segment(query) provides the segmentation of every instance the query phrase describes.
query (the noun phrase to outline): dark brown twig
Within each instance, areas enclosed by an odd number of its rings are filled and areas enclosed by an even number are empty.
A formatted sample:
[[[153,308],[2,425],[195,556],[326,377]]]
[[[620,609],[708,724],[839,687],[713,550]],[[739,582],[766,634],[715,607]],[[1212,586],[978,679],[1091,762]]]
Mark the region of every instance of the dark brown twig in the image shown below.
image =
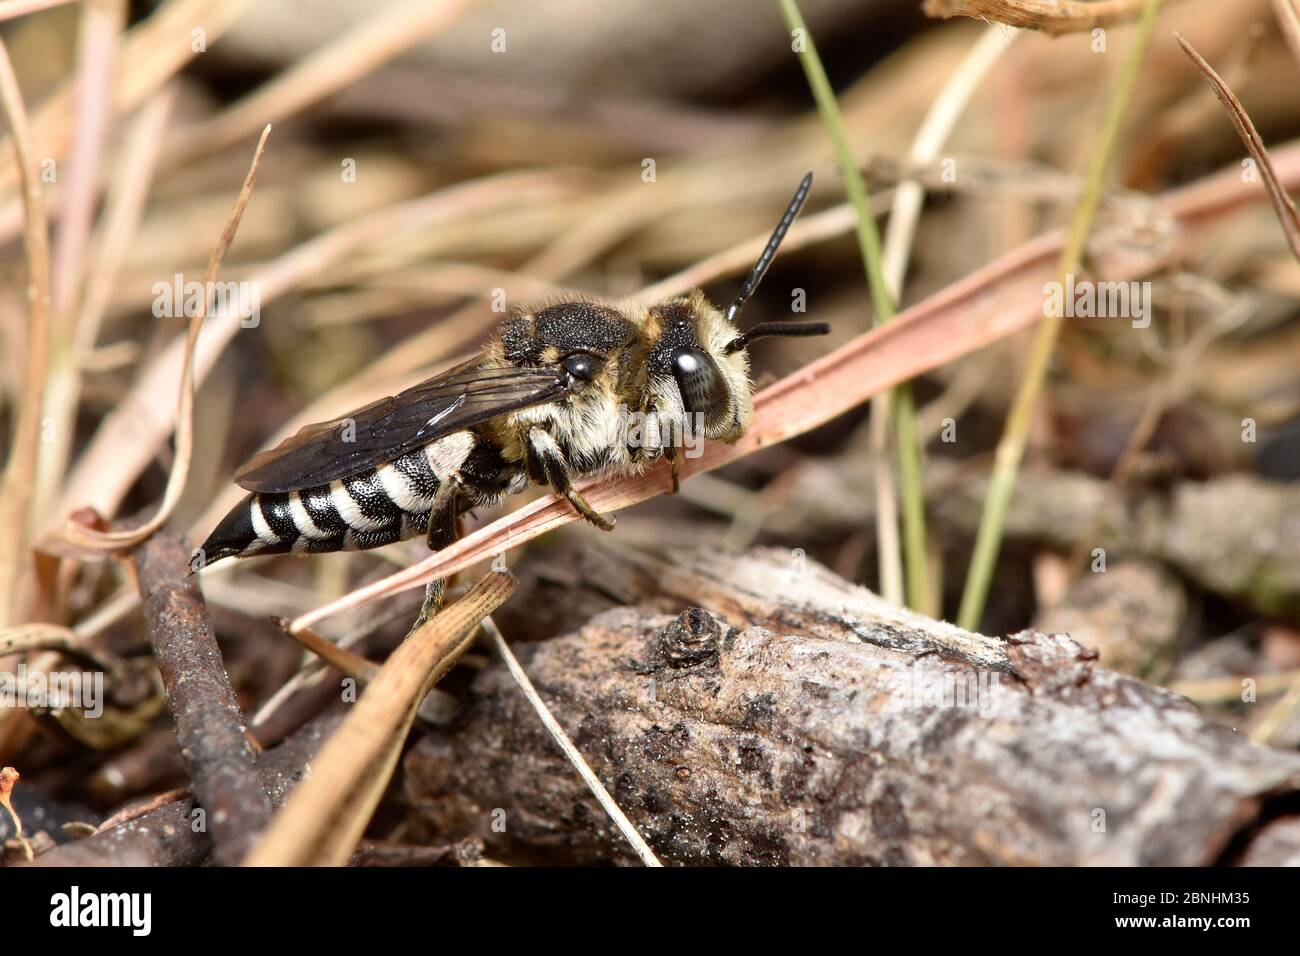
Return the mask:
[[[255,774],[256,753],[244,733],[244,720],[231,688],[197,583],[189,574],[190,548],[180,535],[166,528],[148,539],[134,556],[150,644],[164,682],[168,705],[176,720],[177,736],[191,776],[196,802],[206,810],[217,863],[234,864],[241,860],[271,817],[271,805]]]
[[[194,828],[194,802],[187,796],[149,810],[142,815],[119,820],[112,826],[84,839],[61,846],[37,857],[32,866],[195,866],[206,861],[214,848],[209,834]],[[255,780],[274,806],[280,806],[342,717],[336,710],[322,715],[296,732],[281,745],[267,752],[257,763]]]

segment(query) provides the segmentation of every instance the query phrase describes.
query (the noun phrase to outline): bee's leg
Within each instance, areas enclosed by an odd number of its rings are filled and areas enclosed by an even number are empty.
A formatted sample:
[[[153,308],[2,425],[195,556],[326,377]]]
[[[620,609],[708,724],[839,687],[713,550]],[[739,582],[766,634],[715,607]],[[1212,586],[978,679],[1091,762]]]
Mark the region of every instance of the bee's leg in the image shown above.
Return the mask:
[[[612,531],[615,523],[596,512],[572,486],[570,467],[561,450],[551,435],[543,429],[535,427],[529,431],[528,438],[529,452],[556,493],[563,495],[583,518],[602,530]]]
[[[426,541],[431,551],[438,551],[455,542],[458,536],[458,503],[455,485],[451,480],[442,484],[435,496],[429,519]],[[420,612],[411,628],[412,632],[424,624],[442,608],[448,580],[439,578],[427,583],[425,596]]]
[[[671,494],[678,494],[680,490],[680,470],[684,455],[684,448],[682,444],[674,444],[671,458],[671,475],[672,485]]]
[[[594,510],[578,492],[570,487],[565,487],[562,492],[582,517],[600,529],[606,531],[612,531],[614,527],[614,520],[606,518]]]

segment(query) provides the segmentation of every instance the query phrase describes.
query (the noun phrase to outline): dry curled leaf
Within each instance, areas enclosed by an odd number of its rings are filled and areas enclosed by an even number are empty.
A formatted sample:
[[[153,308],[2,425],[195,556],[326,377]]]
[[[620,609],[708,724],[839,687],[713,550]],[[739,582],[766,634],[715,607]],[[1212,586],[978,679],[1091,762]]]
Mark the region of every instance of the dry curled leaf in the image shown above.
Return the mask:
[[[93,557],[123,553],[142,542],[165,524],[185,490],[194,443],[195,352],[199,335],[208,311],[209,294],[200,298],[198,308],[188,327],[176,417],[176,457],[161,503],[156,514],[141,526],[127,531],[100,532],[72,520],[41,543],[42,550],[62,556]],[[263,130],[244,181],[224,228],[211,254],[203,286],[207,291],[212,289],[251,195],[271,128],[268,123]]]
[[[1175,34],[1180,46],[1197,67],[1204,73],[1226,110],[1244,145],[1257,165],[1270,199],[1294,256],[1300,261],[1300,216],[1294,203],[1280,183],[1272,162],[1254,125],[1241,103],[1210,65],[1181,34]]]

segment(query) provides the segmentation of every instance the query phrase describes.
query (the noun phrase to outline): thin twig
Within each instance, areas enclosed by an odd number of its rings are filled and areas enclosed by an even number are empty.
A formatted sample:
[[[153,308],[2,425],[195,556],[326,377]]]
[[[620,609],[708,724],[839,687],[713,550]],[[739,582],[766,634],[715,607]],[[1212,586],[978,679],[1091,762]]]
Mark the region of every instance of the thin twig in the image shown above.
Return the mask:
[[[189,574],[190,549],[182,537],[174,532],[161,531],[147,540],[134,556],[150,644],[163,679],[168,705],[175,719],[177,739],[188,766],[196,803],[205,809],[218,864],[231,865],[240,861],[271,818],[271,805],[255,774],[257,756],[244,731],[244,722],[218,648],[198,584]]]
[[[33,623],[0,630],[0,658],[15,654],[24,654],[35,651],[54,651],[80,660],[111,676],[120,670],[119,663],[96,651],[85,643],[76,632],[63,626],[45,623]]]
[[[165,805],[184,798],[190,795],[190,788],[182,787],[165,791],[148,800],[124,808],[103,821],[95,830],[96,834],[102,833],[141,817]]]
[[[299,670],[267,699],[248,722],[255,733],[275,715],[283,704],[298,691],[326,672],[327,665],[318,663],[305,666]],[[369,617],[364,625],[343,636],[332,644],[342,651],[351,654],[351,648],[381,628],[400,619],[407,621],[412,619],[418,607],[397,606],[389,609],[385,613]],[[204,582],[205,591],[209,591],[208,585]],[[281,627],[285,627],[286,622],[281,622]]]
[[[212,848],[209,830],[194,826],[194,802],[181,789],[154,798],[145,805],[128,807],[102,824],[94,835],[62,845],[39,856],[34,863],[41,866],[197,866],[209,862]],[[282,805],[285,794],[310,768],[326,737],[338,724],[338,715],[329,713],[321,715],[261,756],[255,767],[257,783],[276,806]]]
[[[553,739],[642,861],[647,867],[662,867],[662,863],[609,793],[580,752],[574,745],[539,694],[490,616],[483,619],[481,625],[504,662],[509,672]]]
[[[1243,702],[1243,683],[1246,675],[1172,681],[1167,687],[1171,691],[1190,698],[1200,704],[1223,704]],[[1284,693],[1300,680],[1300,668],[1258,675],[1253,678],[1256,696],[1268,696]]]
[[[1273,736],[1291,717],[1300,707],[1300,677],[1297,677],[1290,685],[1283,697],[1269,709],[1259,723],[1252,731],[1250,737],[1253,742],[1267,745]]]

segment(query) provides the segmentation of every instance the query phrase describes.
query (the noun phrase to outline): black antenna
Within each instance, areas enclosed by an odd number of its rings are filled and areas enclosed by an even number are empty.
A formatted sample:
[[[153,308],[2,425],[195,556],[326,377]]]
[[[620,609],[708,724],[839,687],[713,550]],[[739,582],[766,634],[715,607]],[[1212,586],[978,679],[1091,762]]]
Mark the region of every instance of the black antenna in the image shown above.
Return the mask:
[[[727,344],[725,351],[729,354],[745,349],[755,340],[771,336],[805,336],[824,335],[830,333],[830,324],[823,322],[765,322],[755,326]]]
[[[730,323],[734,323],[740,312],[763,278],[790,226],[800,211],[811,188],[813,176],[811,172],[805,175],[785,212],[761,254],[744,282],[738,295],[726,311],[726,320]]]

